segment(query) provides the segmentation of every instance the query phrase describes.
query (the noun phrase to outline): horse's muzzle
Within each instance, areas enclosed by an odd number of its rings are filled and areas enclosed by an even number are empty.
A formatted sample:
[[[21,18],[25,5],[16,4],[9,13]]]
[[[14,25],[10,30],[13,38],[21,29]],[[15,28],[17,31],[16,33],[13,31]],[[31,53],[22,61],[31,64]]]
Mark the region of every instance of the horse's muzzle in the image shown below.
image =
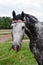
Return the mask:
[[[20,49],[20,46],[18,45],[14,46],[16,45],[11,45],[13,46],[9,49],[11,50],[12,49],[17,51],[17,53]]]

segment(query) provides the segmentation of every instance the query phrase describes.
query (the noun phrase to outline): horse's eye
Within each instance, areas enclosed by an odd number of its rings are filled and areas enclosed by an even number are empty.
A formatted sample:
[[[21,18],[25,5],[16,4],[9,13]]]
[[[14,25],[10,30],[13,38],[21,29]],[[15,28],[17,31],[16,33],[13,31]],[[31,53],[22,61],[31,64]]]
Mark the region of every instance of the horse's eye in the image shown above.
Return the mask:
[[[22,29],[26,28],[24,27],[23,25]]]
[[[18,22],[13,22],[16,23]]]

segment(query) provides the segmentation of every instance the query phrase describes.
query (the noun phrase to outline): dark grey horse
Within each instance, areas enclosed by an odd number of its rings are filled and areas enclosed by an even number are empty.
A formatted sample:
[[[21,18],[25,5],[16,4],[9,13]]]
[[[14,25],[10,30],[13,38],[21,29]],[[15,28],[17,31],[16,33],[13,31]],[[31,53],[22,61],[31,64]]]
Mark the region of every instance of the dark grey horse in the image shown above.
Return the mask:
[[[16,15],[14,11],[13,12],[13,23],[16,22],[17,23],[18,21],[18,24],[21,22],[19,21],[23,22],[23,26],[21,23],[22,26],[20,26],[22,31],[25,30],[23,33],[21,31],[22,34],[20,38],[20,40],[22,40],[24,32],[26,33],[29,38],[30,36],[30,49],[32,53],[33,53],[36,60],[38,64],[39,65],[43,65],[43,23],[40,23],[38,19],[35,17],[29,14],[27,14],[23,12],[20,14]],[[19,42],[19,46],[17,42],[16,44],[14,42],[12,48],[14,49],[16,45],[16,50],[17,49],[21,49],[19,48],[20,46],[21,41]],[[24,24],[25,24],[25,25],[24,26]],[[18,26],[19,26],[20,25],[18,25]],[[14,37],[14,36],[13,35],[13,37]],[[17,48],[17,46],[18,46],[18,47]]]

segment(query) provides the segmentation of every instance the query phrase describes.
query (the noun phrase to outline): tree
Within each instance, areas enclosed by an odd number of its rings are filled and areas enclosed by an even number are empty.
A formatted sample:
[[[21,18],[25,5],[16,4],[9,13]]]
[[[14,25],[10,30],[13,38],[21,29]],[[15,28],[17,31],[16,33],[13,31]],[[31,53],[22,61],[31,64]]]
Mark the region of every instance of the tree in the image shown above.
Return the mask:
[[[12,19],[9,17],[0,17],[0,29],[11,29],[11,25]]]

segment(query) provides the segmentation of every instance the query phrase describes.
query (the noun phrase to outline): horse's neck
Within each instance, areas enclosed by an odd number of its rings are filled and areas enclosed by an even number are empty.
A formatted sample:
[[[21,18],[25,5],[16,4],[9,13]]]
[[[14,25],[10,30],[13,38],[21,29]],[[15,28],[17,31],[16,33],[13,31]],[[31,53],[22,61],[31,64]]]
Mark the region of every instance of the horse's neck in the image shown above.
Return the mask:
[[[30,26],[31,35],[33,40],[36,40],[37,38],[37,33],[36,28],[34,23],[34,26]]]
[[[37,40],[38,39],[38,35],[39,36],[42,34],[43,34],[43,33],[42,33],[41,33],[43,29],[42,30],[43,26],[40,22],[38,22],[33,25],[35,26],[29,26],[30,28],[31,33],[32,37],[33,40]]]
[[[36,30],[37,26],[34,24],[38,24],[39,21],[37,21],[39,20],[34,17],[30,15],[27,15],[25,14],[27,22],[29,22],[31,22],[26,24],[26,25],[30,31],[31,32],[26,34],[29,36],[30,35],[30,39],[32,39],[36,40],[37,39],[37,35],[38,35]],[[29,20],[30,20],[31,21],[29,21]],[[30,34],[30,33],[31,33],[32,34]]]
[[[37,38],[37,33],[35,25],[33,26],[29,25],[28,30],[25,30],[25,32],[30,39],[32,40],[36,40]]]

